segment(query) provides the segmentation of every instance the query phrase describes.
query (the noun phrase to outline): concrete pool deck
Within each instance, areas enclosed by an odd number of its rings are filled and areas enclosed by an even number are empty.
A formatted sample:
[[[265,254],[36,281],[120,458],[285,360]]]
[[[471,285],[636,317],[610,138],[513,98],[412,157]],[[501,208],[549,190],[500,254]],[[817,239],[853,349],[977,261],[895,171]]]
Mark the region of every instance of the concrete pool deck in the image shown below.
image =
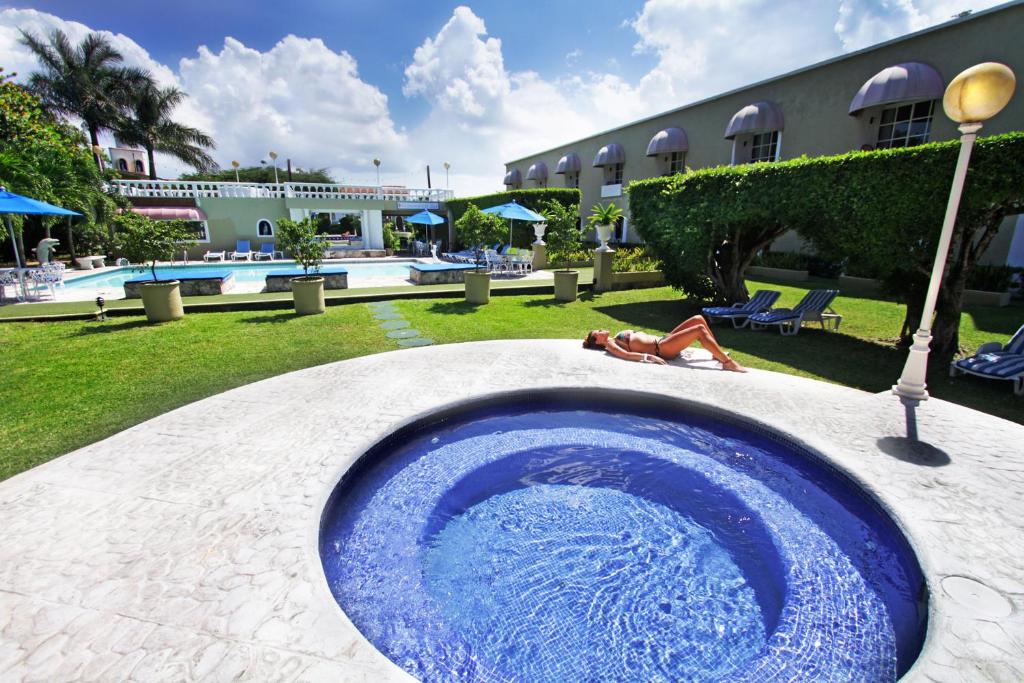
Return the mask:
[[[577,340],[479,342],[396,351],[320,366],[255,383],[185,406],[0,483],[0,680],[297,680],[394,681],[411,679],[374,649],[346,619],[329,592],[317,552],[318,521],[327,497],[344,471],[376,440],[438,407],[500,392],[546,388],[635,388],[750,417],[799,441],[861,482],[892,512],[914,546],[931,590],[928,638],[920,658],[905,680],[1024,681],[1024,426],[934,399],[916,410],[921,446],[907,442],[904,409],[895,398],[764,371],[737,374],[714,370],[717,364],[701,361],[667,367],[630,363],[581,348]]]

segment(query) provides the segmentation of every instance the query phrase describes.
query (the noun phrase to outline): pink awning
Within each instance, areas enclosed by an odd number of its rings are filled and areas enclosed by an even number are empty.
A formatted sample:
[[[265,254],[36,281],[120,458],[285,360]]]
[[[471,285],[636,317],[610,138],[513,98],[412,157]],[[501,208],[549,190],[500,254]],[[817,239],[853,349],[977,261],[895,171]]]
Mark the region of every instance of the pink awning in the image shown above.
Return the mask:
[[[146,216],[155,220],[170,220],[203,221],[207,220],[207,216],[201,208],[195,207],[165,206],[146,206],[144,207],[132,207],[131,210],[135,213]]]

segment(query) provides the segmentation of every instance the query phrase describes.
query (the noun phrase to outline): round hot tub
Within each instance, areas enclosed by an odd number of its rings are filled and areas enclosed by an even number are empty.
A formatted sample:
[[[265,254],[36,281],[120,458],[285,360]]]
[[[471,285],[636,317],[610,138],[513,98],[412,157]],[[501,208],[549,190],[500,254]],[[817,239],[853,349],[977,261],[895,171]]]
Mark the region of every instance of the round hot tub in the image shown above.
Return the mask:
[[[913,664],[923,641],[927,599],[923,577],[912,551],[892,520],[849,479],[789,440],[753,426],[660,399],[554,392],[500,399],[437,415],[396,432],[365,454],[345,475],[328,502],[321,523],[320,554],[330,589],[349,618],[380,651],[417,678],[428,681],[634,681],[895,680]]]

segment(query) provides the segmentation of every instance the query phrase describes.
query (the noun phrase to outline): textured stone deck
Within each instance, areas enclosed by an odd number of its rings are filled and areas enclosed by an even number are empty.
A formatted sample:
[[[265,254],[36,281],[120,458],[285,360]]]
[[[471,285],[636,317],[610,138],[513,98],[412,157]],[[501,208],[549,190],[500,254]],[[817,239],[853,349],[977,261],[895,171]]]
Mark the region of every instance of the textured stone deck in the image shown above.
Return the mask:
[[[918,553],[932,591],[928,641],[908,680],[1024,681],[1024,427],[940,401],[929,401],[918,410],[919,438],[940,450],[908,446],[903,408],[894,398],[763,371],[741,375],[714,370],[714,362],[668,367],[627,363],[568,341],[499,341],[404,350],[321,366],[260,382],[189,405],[0,483],[0,680],[223,681],[236,680],[367,681],[409,680],[361,637],[336,605],[323,578],[316,547],[319,517],[329,491],[358,455],[381,436],[434,407],[507,390],[547,387],[631,387],[715,406],[789,433],[866,484],[904,527]]]

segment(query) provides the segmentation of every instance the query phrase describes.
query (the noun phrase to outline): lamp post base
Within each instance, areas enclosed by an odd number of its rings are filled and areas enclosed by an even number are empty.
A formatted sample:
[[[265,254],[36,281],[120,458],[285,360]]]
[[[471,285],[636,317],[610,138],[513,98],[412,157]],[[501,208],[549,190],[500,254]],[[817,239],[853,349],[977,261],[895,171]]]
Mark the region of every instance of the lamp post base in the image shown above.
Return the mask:
[[[929,347],[932,337],[929,330],[921,328],[914,334],[914,341],[909,351],[905,366],[897,384],[892,387],[892,392],[904,401],[923,401],[929,398],[926,388],[926,378]]]

